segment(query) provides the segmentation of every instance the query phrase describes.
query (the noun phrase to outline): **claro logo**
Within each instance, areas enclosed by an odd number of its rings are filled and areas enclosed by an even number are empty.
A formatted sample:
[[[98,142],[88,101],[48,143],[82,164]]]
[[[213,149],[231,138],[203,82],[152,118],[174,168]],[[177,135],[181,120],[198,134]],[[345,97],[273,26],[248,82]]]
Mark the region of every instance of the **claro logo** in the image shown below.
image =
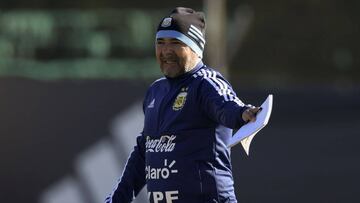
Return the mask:
[[[174,150],[176,143],[173,143],[173,142],[176,138],[176,136],[174,135],[164,135],[157,139],[152,139],[148,136],[146,137],[146,141],[145,145],[146,149],[146,152],[171,152]]]
[[[158,180],[159,179],[166,179],[172,174],[178,173],[178,170],[173,167],[176,162],[174,159],[168,166],[168,160],[166,159],[164,159],[164,166],[159,168],[154,168],[149,165],[145,168],[146,175],[146,179]]]

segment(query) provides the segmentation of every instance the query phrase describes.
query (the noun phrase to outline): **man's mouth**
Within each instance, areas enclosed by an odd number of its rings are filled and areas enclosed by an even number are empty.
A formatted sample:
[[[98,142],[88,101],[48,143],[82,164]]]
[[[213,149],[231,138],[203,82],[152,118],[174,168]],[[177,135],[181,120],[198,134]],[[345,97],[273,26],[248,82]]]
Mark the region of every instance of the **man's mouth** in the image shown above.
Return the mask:
[[[163,63],[168,64],[173,64],[178,62],[175,60],[163,60]]]

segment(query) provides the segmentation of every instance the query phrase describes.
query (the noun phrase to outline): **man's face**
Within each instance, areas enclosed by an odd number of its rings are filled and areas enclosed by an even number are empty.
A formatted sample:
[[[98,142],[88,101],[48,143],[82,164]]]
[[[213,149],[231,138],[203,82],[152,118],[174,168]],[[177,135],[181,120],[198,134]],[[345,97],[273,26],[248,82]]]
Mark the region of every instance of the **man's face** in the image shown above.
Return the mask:
[[[192,51],[190,47],[178,40],[173,38],[158,38],[156,41],[156,58],[160,66],[162,72],[165,76],[173,78],[181,75],[189,71],[195,66],[198,61],[198,57],[196,53]]]

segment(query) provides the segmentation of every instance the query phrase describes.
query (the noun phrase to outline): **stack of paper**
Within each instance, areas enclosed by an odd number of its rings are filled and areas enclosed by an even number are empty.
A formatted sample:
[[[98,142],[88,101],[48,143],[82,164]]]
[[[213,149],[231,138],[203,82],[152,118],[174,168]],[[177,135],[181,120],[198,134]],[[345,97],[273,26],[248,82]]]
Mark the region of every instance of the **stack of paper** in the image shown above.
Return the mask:
[[[228,147],[232,147],[241,142],[242,145],[247,155],[249,155],[249,150],[251,142],[254,137],[262,128],[266,126],[269,120],[271,114],[273,101],[273,95],[270,94],[261,106],[262,110],[261,111],[257,113],[256,120],[255,122],[250,122],[242,126],[233,136],[229,141],[228,143]]]

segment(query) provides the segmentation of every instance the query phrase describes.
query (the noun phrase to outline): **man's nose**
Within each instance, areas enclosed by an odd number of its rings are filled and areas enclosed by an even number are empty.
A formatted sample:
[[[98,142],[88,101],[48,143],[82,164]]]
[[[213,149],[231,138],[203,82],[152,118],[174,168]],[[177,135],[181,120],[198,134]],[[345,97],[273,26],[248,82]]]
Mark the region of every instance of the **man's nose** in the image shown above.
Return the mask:
[[[167,44],[163,45],[162,49],[162,53],[165,55],[173,52],[173,51],[170,45],[165,45]]]

